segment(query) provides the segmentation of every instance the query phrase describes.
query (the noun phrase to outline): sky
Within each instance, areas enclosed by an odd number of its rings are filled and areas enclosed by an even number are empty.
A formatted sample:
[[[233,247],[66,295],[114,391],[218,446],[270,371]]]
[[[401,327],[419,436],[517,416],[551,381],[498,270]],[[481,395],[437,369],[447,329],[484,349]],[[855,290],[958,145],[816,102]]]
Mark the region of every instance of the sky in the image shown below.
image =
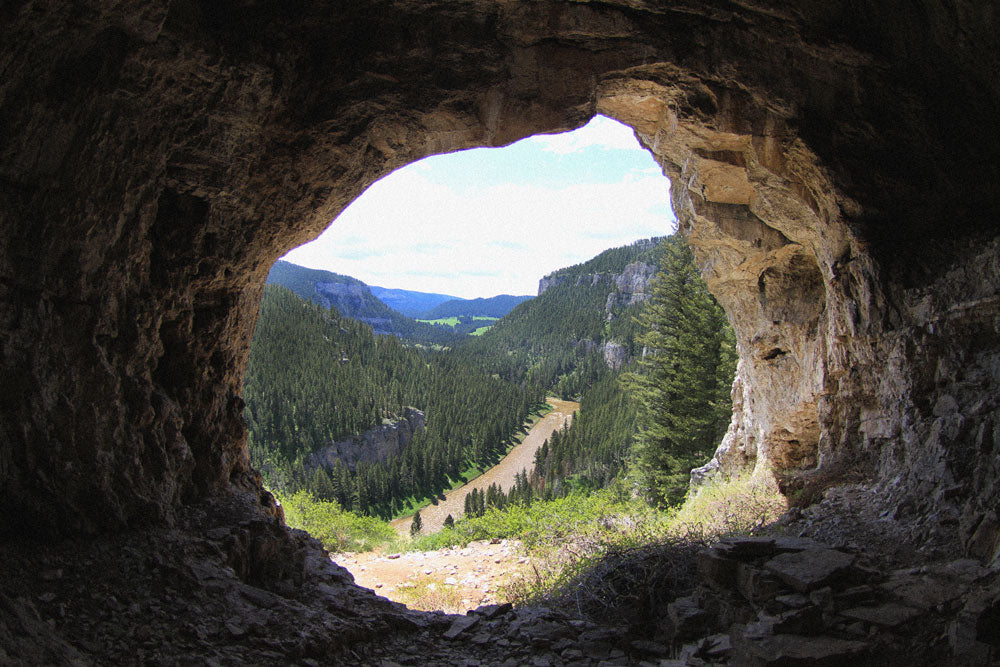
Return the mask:
[[[283,259],[296,264],[355,277],[370,285],[475,298],[500,294],[535,295],[539,279],[552,271],[590,259],[605,249],[672,232],[677,225],[669,204],[669,183],[650,154],[641,149],[630,128],[598,115],[587,126],[566,134],[533,136],[504,148],[483,148],[430,157],[401,168],[373,184],[332,222],[329,228],[313,241],[290,251]]]

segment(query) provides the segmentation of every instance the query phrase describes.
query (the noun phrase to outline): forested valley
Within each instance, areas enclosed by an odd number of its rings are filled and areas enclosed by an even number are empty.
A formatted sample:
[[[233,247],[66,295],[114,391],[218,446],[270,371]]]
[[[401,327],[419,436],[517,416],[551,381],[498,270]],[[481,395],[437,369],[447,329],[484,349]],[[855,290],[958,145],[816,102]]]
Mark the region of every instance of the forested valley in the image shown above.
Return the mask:
[[[468,469],[487,466],[502,454],[530,414],[544,403],[544,394],[538,387],[522,386],[484,374],[458,351],[438,351],[404,343],[394,336],[375,335],[369,326],[302,299],[282,287],[266,286],[244,385],[251,458],[270,488],[287,494],[304,488],[324,500],[337,500],[344,508],[388,518],[402,508],[406,498],[433,498]],[[308,464],[310,456],[335,442],[402,417],[407,406],[417,408],[426,415],[426,429],[418,430],[404,451],[383,461],[358,461],[353,468],[338,460],[332,468]]]
[[[489,507],[523,504],[619,485],[655,506],[667,506],[683,498],[690,469],[707,461],[729,422],[729,393],[735,368],[735,344],[728,323],[698,274],[690,250],[679,234],[608,250],[589,261],[543,277],[539,296],[521,303],[479,336],[455,336],[445,345],[428,346],[428,338],[376,334],[368,325],[275,286],[266,287],[244,388],[252,460],[271,489],[284,496],[300,490],[358,513],[387,518],[412,511],[496,462],[514,442],[531,413],[542,408],[546,394],[581,401],[581,408],[570,426],[554,433],[535,455],[535,465],[510,489],[492,489],[466,499],[466,514],[479,516]],[[376,460],[339,460],[325,456],[335,442],[361,437],[380,425],[397,423],[411,407],[424,412],[426,423],[405,447]]]

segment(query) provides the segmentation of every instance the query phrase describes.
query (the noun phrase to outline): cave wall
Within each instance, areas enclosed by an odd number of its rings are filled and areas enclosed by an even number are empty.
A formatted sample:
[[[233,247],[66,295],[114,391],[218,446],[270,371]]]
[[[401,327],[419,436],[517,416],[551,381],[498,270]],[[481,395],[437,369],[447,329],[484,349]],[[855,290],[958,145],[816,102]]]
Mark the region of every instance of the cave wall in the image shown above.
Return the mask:
[[[923,517],[929,529],[958,529],[963,549],[995,559],[1000,523],[994,511],[1000,451],[997,235],[999,138],[991,131],[1000,103],[996,10],[979,2],[591,2],[425,2],[287,3],[183,0],[62,2],[25,0],[3,5],[0,27],[0,369],[6,384],[0,408],[0,493],[6,508],[2,528],[57,534],[168,520],[179,505],[218,494],[255,493],[264,512],[274,510],[247,458],[239,388],[263,283],[274,259],[317,234],[372,181],[422,156],[471,147],[501,145],[534,133],[573,129],[599,111],[631,125],[671,178],[671,200],[708,281],[736,327],[741,355],[733,424],[715,464],[725,471],[745,465],[782,472],[859,467],[903,516]]]

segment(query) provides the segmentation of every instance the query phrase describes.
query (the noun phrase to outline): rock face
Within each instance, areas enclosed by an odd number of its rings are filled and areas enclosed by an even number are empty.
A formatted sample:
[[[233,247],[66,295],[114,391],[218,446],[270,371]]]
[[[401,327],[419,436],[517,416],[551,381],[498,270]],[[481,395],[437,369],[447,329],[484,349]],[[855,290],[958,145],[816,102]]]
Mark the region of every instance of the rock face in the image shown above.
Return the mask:
[[[634,262],[627,265],[621,274],[606,273],[581,274],[576,276],[552,274],[539,279],[538,296],[554,286],[564,284],[571,279],[575,286],[595,286],[601,284],[614,285],[617,292],[613,294],[614,301],[609,297],[607,308],[609,310],[616,305],[625,306],[643,302],[648,296],[650,280],[656,272],[657,267],[643,262]]]
[[[657,266],[643,262],[633,262],[626,265],[621,273],[602,272],[571,275],[561,274],[551,274],[539,280],[539,296],[553,286],[569,283],[576,287],[605,285],[610,288],[604,306],[603,317],[608,323],[621,315],[624,308],[644,303],[650,296],[651,280],[658,270]],[[602,342],[588,339],[577,342],[588,351],[599,345],[604,360],[609,368],[619,369],[629,360],[629,349],[619,341],[611,339]],[[652,242],[639,242],[646,247],[650,247]]]
[[[623,273],[612,276],[611,279],[615,285],[616,291],[611,293],[605,306],[606,316],[609,320],[613,318],[613,309],[620,308],[643,303],[650,298],[650,284],[657,271],[656,266],[642,262],[636,262],[627,265]]]
[[[602,348],[603,359],[609,368],[617,370],[623,367],[628,358],[628,351],[626,347],[612,339],[603,343]]]
[[[331,469],[338,460],[343,462],[353,471],[359,461],[371,463],[385,460],[389,457],[398,454],[408,446],[416,433],[423,431],[426,423],[425,413],[409,406],[400,420],[386,420],[382,424],[360,434],[346,439],[334,442],[309,456],[306,463],[310,469],[320,466]]]
[[[315,235],[367,186],[388,172],[423,156],[577,127],[598,112],[628,123],[671,179],[671,201],[710,286],[734,323],[741,357],[734,422],[717,462],[723,471],[748,464],[794,477],[815,468],[832,479],[845,468],[860,467],[900,517],[955,534],[958,550],[995,562],[1000,539],[994,499],[1000,494],[1000,259],[996,223],[1000,206],[1000,137],[993,131],[999,94],[1000,28],[990,3],[948,0],[919,5],[892,2],[752,3],[409,2],[275,4],[109,1],[74,4],[30,0],[5,4],[0,25],[0,371],[6,382],[0,413],[1,528],[52,535],[169,521],[182,506],[209,498],[248,493],[266,513],[275,511],[247,457],[240,385],[262,286],[273,260]]]

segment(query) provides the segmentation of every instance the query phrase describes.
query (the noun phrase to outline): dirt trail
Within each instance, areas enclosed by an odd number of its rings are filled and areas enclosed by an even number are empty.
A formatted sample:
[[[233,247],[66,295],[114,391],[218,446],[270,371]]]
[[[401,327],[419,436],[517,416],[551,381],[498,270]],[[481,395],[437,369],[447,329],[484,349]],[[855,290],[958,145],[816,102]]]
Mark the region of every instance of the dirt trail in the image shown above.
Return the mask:
[[[519,541],[503,540],[494,544],[489,541],[476,541],[464,547],[454,547],[431,552],[415,552],[383,554],[373,552],[332,554],[330,559],[351,571],[357,584],[395,601],[402,602],[415,609],[430,610],[440,609],[449,613],[464,613],[481,605],[496,602],[499,589],[516,574],[530,568],[530,559],[521,553]]]
[[[522,442],[513,449],[496,465],[478,477],[446,495],[445,500],[430,505],[420,510],[424,534],[440,531],[446,517],[450,514],[457,520],[464,512],[464,503],[466,495],[474,489],[485,491],[491,484],[496,483],[506,492],[515,484],[515,476],[523,470],[533,469],[535,453],[557,428],[562,428],[570,419],[579,406],[577,402],[548,398],[547,402],[555,409],[534,425]],[[408,536],[412,515],[392,521],[392,525],[400,535]]]

